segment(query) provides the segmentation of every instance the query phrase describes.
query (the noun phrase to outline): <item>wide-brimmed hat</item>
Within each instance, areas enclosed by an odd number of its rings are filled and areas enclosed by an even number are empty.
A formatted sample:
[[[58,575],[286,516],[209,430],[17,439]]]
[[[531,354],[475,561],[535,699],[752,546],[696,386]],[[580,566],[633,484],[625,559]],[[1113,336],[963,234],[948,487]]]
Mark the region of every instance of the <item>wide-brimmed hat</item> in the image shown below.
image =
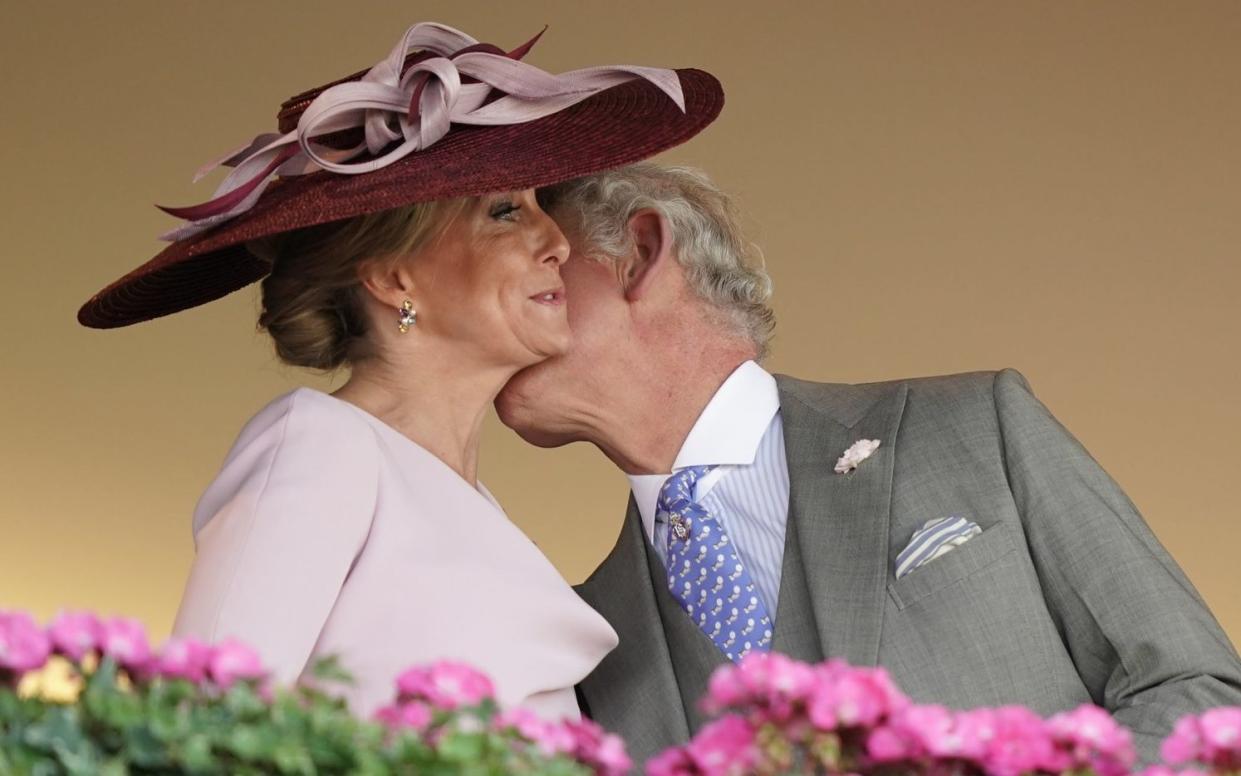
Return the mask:
[[[725,97],[715,77],[697,69],[668,70],[630,66],[598,67],[552,75],[521,61],[538,36],[509,53],[437,23],[411,26],[387,59],[367,70],[287,99],[278,115],[278,132],[265,134],[198,172],[200,176],[221,165],[234,168],[209,202],[186,208],[162,208],[188,222],[163,236],[173,242],[150,260],[94,295],[78,312],[79,322],[93,328],[114,328],[156,318],[212,301],[258,280],[269,272],[270,264],[246,250],[245,242],[286,231],[421,202],[543,186],[640,161],[688,140],[717,118]]]

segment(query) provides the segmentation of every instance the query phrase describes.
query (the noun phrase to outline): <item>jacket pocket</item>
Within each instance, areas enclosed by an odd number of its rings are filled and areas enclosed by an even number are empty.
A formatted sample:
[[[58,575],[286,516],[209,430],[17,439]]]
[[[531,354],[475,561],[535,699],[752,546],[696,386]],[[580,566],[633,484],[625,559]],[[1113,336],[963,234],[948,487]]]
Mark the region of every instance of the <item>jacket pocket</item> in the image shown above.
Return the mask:
[[[972,575],[989,567],[1017,549],[1010,534],[1011,528],[1007,523],[997,523],[958,547],[908,574],[889,583],[888,588],[890,596],[899,609],[903,609],[926,597],[966,579]]]

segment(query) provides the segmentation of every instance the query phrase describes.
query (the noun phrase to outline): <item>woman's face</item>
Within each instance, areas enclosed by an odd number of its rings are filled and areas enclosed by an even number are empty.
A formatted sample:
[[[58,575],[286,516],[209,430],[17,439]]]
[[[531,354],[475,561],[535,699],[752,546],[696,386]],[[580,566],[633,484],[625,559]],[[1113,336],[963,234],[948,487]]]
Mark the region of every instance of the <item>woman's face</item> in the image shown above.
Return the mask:
[[[419,333],[444,339],[465,358],[471,358],[482,364],[521,368],[566,351],[570,340],[564,289],[559,270],[569,253],[567,240],[555,222],[538,205],[533,188],[524,191],[486,195],[469,200],[460,214],[416,253],[409,267],[415,284],[413,297]]]

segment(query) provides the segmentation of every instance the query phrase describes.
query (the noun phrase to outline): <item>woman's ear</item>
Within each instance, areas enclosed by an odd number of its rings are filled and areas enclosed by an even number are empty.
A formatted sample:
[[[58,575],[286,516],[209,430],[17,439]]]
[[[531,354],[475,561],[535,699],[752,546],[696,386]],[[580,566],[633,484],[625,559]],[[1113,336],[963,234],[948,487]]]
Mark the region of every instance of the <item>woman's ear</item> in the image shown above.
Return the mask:
[[[414,295],[415,287],[407,262],[399,260],[378,260],[365,262],[358,268],[358,279],[368,294],[382,305],[399,310],[407,299],[413,301],[416,309],[417,301]]]
[[[647,208],[635,212],[630,218],[627,225],[634,242],[635,252],[622,267],[624,275],[622,279],[626,300],[630,302],[638,301],[648,294],[666,266],[673,260],[673,244],[670,225],[662,213],[652,208]]]

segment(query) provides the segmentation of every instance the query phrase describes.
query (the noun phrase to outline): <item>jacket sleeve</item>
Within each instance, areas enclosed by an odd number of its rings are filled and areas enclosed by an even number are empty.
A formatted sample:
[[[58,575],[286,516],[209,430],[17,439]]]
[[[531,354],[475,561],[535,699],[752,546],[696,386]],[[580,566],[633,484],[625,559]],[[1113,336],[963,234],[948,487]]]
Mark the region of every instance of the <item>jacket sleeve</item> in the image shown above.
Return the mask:
[[[174,627],[174,634],[215,642],[232,636],[256,649],[278,683],[295,682],[307,663],[335,601],[368,536],[375,507],[378,475],[378,452],[373,432],[358,419],[294,395],[282,411],[258,416],[245,431],[200,503],[196,539],[197,552]]]
[[[1024,377],[1014,370],[998,372],[993,387],[1007,475],[1049,610],[1092,698],[1133,731],[1140,754],[1150,761],[1179,716],[1222,705],[1241,705],[1241,663],[1231,643],[1187,578],[1162,546],[1121,489],[1033,395]]]

